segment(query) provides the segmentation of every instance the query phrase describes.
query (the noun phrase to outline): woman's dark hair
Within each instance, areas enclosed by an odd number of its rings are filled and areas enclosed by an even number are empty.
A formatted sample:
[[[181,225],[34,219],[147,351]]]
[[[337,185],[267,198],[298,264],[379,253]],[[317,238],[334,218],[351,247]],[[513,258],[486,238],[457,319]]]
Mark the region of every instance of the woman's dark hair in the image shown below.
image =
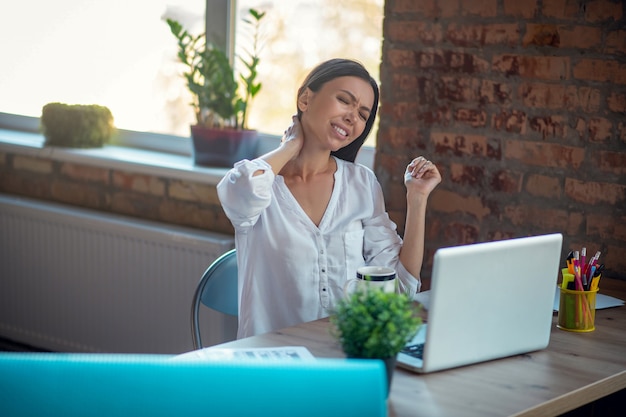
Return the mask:
[[[299,89],[297,95],[298,98],[307,88],[314,92],[319,91],[324,84],[336,78],[346,76],[355,76],[369,82],[373,89],[374,93],[374,102],[363,132],[360,136],[348,145],[330,154],[347,161],[354,162],[357,154],[371,130],[373,124],[377,113],[379,98],[379,89],[376,82],[362,64],[353,60],[336,58],[323,62],[314,68],[308,75]],[[301,117],[302,112],[298,109],[298,117]]]

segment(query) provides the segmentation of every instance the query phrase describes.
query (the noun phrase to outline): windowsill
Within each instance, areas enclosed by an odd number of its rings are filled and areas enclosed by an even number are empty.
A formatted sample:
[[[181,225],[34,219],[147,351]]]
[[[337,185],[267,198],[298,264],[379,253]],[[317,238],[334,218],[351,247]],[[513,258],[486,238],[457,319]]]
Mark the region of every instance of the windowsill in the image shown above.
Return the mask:
[[[216,185],[229,169],[219,168],[203,167],[195,165],[191,156],[117,145],[106,145],[100,148],[83,149],[43,146],[44,140],[43,134],[9,129],[0,128],[0,152],[6,152],[17,153],[34,157],[42,157],[65,162],[69,162],[128,171],[136,173],[204,183],[210,185]],[[262,135],[259,153],[263,154],[279,145],[280,138],[274,136]],[[374,147],[363,147],[357,158],[357,162],[372,168],[374,156]]]
[[[113,145],[106,145],[102,148],[82,149],[43,146],[44,140],[43,135],[34,133],[0,129],[0,151],[8,151],[35,157],[43,157],[66,162],[71,162],[135,172],[150,175],[155,175],[216,185],[226,172],[227,168],[213,168],[196,166],[190,156],[172,154],[168,153]]]

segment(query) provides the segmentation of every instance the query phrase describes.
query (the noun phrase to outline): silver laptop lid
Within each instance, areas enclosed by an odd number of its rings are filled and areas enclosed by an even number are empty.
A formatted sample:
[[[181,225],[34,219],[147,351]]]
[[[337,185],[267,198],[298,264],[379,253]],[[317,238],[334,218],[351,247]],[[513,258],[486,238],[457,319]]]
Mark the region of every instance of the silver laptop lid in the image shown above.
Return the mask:
[[[439,249],[434,257],[426,336],[422,372],[430,372],[489,360],[542,349],[548,345],[552,322],[553,306],[561,254],[562,234],[545,235],[497,241]]]

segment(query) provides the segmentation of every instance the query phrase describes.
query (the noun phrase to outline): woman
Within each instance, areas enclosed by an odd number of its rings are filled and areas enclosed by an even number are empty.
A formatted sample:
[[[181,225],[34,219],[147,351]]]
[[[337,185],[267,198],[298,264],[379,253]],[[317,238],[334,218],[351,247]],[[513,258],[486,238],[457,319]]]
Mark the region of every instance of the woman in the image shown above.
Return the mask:
[[[367,264],[393,267],[397,272],[401,289],[412,296],[419,290],[424,246],[424,225],[427,197],[441,180],[437,167],[423,157],[416,158],[406,168],[404,181],[407,189],[407,212],[404,241],[385,211],[382,189],[371,170],[353,161],[370,131],[376,115],[379,93],[377,84],[361,64],[352,60],[334,59],[320,64],[307,76],[297,95],[297,111],[278,148],[252,161],[244,160],[235,164],[218,185],[218,194],[224,210],[234,226],[239,270],[239,318],[238,339],[329,316],[343,293],[343,287],[347,279],[353,278],[358,267]]]

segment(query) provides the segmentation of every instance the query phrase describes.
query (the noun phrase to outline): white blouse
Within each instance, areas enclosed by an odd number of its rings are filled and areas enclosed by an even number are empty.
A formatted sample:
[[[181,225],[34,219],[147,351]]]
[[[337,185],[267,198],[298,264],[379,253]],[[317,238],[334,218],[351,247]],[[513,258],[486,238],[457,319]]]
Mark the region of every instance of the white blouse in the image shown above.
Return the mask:
[[[344,295],[343,287],[347,279],[353,278],[358,267],[364,265],[390,266],[396,269],[401,290],[412,296],[420,289],[421,281],[409,273],[398,260],[402,241],[385,210],[382,189],[373,172],[365,166],[337,159],[334,187],[329,203],[318,228],[307,216],[287,187],[282,176],[276,176],[266,162],[260,159],[239,161],[224,177],[217,186],[218,195],[226,214],[234,225],[238,267],[239,320],[238,339],[330,316],[338,300]],[[266,170],[262,175],[252,176],[256,170]]]

